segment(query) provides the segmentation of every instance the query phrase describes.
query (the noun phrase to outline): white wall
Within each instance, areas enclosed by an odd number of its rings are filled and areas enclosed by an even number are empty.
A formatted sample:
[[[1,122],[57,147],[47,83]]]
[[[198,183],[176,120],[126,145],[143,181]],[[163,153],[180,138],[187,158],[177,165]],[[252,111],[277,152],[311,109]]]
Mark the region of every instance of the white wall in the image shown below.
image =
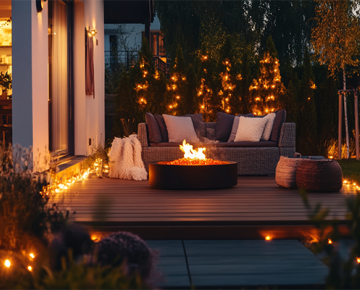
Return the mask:
[[[45,2],[43,11],[39,14],[36,10],[36,0],[26,1],[12,0],[13,40],[12,54],[13,60],[13,144],[19,144],[25,147],[32,146],[34,151],[34,170],[40,170],[44,165],[44,156],[49,147],[48,142],[48,70],[47,66],[48,58],[48,15],[47,2]]]
[[[80,150],[75,152],[76,155],[91,154],[91,146],[89,146],[89,139],[92,139],[92,145],[100,145],[104,146],[105,142],[105,75],[104,52],[104,4],[102,0],[84,0],[84,12],[85,27],[93,29],[96,29],[97,33],[94,40],[94,69],[95,73],[94,77],[95,81],[94,96],[85,96],[85,106],[86,110],[85,114],[85,118],[78,116],[85,125],[82,126],[86,133],[86,148],[80,148]],[[75,144],[78,139],[75,133]],[[75,116],[77,113],[77,108],[75,108]],[[85,93],[85,84],[84,86],[84,95]],[[95,43],[97,39],[98,44]],[[85,52],[85,47],[83,51]]]
[[[13,144],[19,144],[25,147],[33,146],[35,164],[41,152],[41,162],[45,154],[44,150],[49,148],[48,105],[48,2],[44,2],[44,10],[37,14],[36,7],[36,0],[25,1],[19,0],[12,0],[13,40]],[[104,80],[104,15],[103,0],[75,0],[74,56],[74,80],[75,118],[75,155],[91,155],[91,147],[88,142],[90,137],[92,145],[100,144],[104,147],[105,139]],[[98,30],[95,39],[99,40],[97,46],[94,38],[94,60],[95,82],[95,92],[93,96],[85,96],[85,27]]]

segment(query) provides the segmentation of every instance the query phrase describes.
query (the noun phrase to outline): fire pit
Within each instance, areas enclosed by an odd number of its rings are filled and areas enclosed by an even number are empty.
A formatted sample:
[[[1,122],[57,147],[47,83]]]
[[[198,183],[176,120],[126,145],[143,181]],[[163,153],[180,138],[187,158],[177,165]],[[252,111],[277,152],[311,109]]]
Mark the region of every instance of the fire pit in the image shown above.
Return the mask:
[[[205,148],[199,148],[195,151],[192,145],[188,144],[184,141],[180,148],[184,153],[184,158],[171,161],[166,161],[151,163],[149,166],[149,182],[150,186],[163,189],[212,189],[229,188],[235,186],[237,183],[237,162],[214,160],[206,157],[204,153]]]

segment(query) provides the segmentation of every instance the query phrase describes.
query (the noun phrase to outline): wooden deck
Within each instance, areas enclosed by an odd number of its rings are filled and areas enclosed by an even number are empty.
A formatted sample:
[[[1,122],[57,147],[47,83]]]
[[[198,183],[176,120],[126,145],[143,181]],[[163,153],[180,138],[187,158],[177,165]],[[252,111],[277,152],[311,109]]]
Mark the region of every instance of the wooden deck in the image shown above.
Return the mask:
[[[76,183],[66,192],[57,196],[52,202],[63,201],[63,206],[75,211],[74,220],[99,231],[128,230],[139,234],[145,239],[247,239],[262,238],[266,235],[270,235],[275,238],[299,238],[313,229],[308,220],[307,213],[298,190],[288,190],[280,188],[276,185],[274,177],[239,177],[237,186],[231,189],[215,190],[180,191],[176,190],[162,190],[150,188],[147,181],[132,181],[113,179],[105,179],[91,178],[85,181]],[[319,202],[331,210],[331,216],[336,216],[339,220],[344,220],[345,207],[344,196],[354,194],[350,189],[344,188],[340,193],[308,193],[310,203],[314,204]]]

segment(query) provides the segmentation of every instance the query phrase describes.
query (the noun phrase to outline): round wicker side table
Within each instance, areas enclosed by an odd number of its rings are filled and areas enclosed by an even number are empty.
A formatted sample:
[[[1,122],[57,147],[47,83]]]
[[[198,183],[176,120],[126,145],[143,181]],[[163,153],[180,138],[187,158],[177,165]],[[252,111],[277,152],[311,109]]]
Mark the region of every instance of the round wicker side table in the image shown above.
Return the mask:
[[[302,160],[297,168],[296,175],[296,182],[298,187],[304,189],[308,191],[319,192],[336,192],[341,190],[342,186],[342,170],[338,162],[334,160],[328,159],[321,159],[317,160],[311,159]]]

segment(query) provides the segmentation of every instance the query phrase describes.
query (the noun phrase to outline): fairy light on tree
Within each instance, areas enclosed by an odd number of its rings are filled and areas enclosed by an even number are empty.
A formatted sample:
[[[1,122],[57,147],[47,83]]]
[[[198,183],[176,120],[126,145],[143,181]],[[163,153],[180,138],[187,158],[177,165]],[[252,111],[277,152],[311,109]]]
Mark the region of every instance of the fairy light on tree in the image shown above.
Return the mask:
[[[171,69],[171,73],[169,81],[167,88],[166,100],[167,106],[166,108],[169,113],[173,115],[184,115],[191,112],[189,106],[187,98],[187,88],[188,84],[187,75],[187,66],[183,54],[182,50],[180,46],[178,46],[174,63]],[[192,106],[192,104],[189,105]]]
[[[220,57],[219,68],[220,72],[219,76],[221,81],[221,88],[218,93],[220,97],[221,104],[221,108],[224,112],[229,113],[235,114],[242,113],[242,107],[239,89],[241,88],[240,82],[242,79],[238,66],[239,62],[236,62],[233,45],[233,39],[230,35],[225,40],[225,41],[220,50]]]
[[[252,110],[255,115],[265,115],[275,111],[279,109],[280,101],[278,97],[285,93],[285,88],[281,81],[280,71],[279,67],[280,65],[279,61],[277,57],[277,52],[273,42],[271,36],[267,40],[267,49],[262,60],[260,60],[260,72],[258,76],[258,79],[254,79],[252,84],[249,89],[250,89],[250,94],[252,98]]]
[[[210,121],[215,120],[216,116],[217,109],[221,107],[221,102],[220,98],[222,98],[217,94],[213,94],[213,87],[214,83],[213,74],[213,69],[214,65],[212,60],[209,56],[207,52],[206,48],[203,44],[201,51],[200,61],[200,69],[199,73],[200,85],[197,91],[197,95],[199,102],[199,112],[203,114],[204,121]]]

